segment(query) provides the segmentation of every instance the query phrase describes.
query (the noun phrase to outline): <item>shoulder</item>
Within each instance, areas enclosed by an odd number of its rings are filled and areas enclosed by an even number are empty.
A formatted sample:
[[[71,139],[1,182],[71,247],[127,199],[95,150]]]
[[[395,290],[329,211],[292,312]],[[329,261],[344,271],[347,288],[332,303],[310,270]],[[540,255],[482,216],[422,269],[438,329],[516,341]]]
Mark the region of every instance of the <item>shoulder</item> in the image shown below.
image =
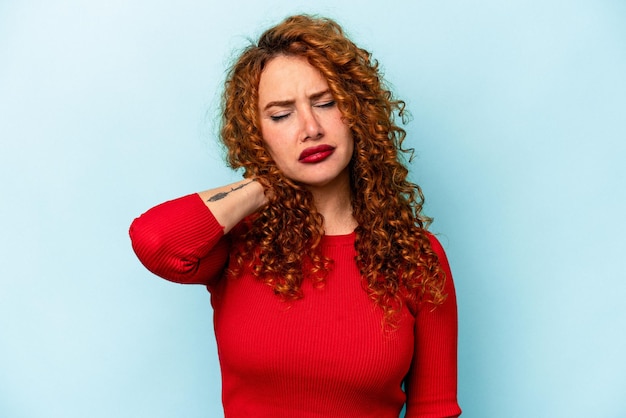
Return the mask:
[[[447,258],[446,253],[440,241],[434,234],[430,232],[426,232],[426,236],[427,235],[432,249],[442,263],[445,260],[447,263]]]

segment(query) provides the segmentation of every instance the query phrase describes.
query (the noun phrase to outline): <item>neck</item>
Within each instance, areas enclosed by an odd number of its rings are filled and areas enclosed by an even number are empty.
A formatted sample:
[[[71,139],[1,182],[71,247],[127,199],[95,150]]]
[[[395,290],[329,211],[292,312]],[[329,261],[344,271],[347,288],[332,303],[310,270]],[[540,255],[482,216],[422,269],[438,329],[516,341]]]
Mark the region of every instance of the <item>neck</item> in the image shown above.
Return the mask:
[[[322,188],[310,188],[313,195],[315,205],[317,210],[324,218],[324,227],[326,235],[342,235],[352,233],[358,224],[353,215],[349,179],[347,176],[340,181]]]

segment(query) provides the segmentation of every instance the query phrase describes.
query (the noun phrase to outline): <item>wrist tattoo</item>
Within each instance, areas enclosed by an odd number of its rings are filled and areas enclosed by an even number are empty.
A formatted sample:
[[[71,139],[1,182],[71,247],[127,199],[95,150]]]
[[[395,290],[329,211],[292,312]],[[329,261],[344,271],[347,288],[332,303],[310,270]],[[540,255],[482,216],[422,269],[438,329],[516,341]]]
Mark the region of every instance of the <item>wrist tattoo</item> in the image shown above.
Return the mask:
[[[232,187],[230,191],[224,192],[220,192],[210,197],[207,201],[209,202],[213,202],[218,201],[224,198],[229,194],[234,191],[241,189],[246,186],[252,183],[255,180],[252,180],[246,183],[245,183],[233,188]]]

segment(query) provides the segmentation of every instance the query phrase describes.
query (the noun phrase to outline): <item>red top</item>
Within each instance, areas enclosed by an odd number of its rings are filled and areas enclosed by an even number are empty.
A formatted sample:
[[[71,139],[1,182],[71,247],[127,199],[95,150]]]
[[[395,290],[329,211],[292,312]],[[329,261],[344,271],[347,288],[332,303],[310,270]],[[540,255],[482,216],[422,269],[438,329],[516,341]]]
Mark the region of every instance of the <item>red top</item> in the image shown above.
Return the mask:
[[[229,259],[230,239],[197,194],[193,194],[156,206],[134,221],[130,230],[134,250],[144,265],[155,274],[174,282],[203,284],[209,287],[214,313],[214,323],[222,376],[222,397],[226,418],[279,418],[348,417],[397,418],[406,401],[406,417],[457,417],[461,412],[456,399],[457,385],[457,311],[453,281],[445,254],[437,239],[431,236],[431,243],[447,276],[446,286],[447,300],[434,310],[430,307],[411,309],[405,305],[400,315],[399,327],[392,331],[382,329],[382,310],[375,306],[363,287],[355,261],[354,234],[322,237],[322,252],[335,261],[323,288],[314,288],[306,279],[303,285],[304,299],[285,303],[265,284],[245,270],[239,278],[224,278],[222,273]]]

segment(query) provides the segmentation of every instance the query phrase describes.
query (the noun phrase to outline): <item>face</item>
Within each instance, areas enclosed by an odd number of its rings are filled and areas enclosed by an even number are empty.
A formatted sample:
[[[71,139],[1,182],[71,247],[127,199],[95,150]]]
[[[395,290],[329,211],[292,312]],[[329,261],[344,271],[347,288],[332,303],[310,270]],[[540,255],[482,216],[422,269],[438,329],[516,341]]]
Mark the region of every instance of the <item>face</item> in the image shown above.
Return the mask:
[[[352,156],[354,144],[351,132],[345,123],[326,81],[322,74],[304,58],[298,57],[277,56],[268,62],[261,75],[259,86],[259,112],[262,135],[268,150],[279,169],[289,178],[313,188],[327,187],[336,184],[344,184],[349,181],[348,166]]]

